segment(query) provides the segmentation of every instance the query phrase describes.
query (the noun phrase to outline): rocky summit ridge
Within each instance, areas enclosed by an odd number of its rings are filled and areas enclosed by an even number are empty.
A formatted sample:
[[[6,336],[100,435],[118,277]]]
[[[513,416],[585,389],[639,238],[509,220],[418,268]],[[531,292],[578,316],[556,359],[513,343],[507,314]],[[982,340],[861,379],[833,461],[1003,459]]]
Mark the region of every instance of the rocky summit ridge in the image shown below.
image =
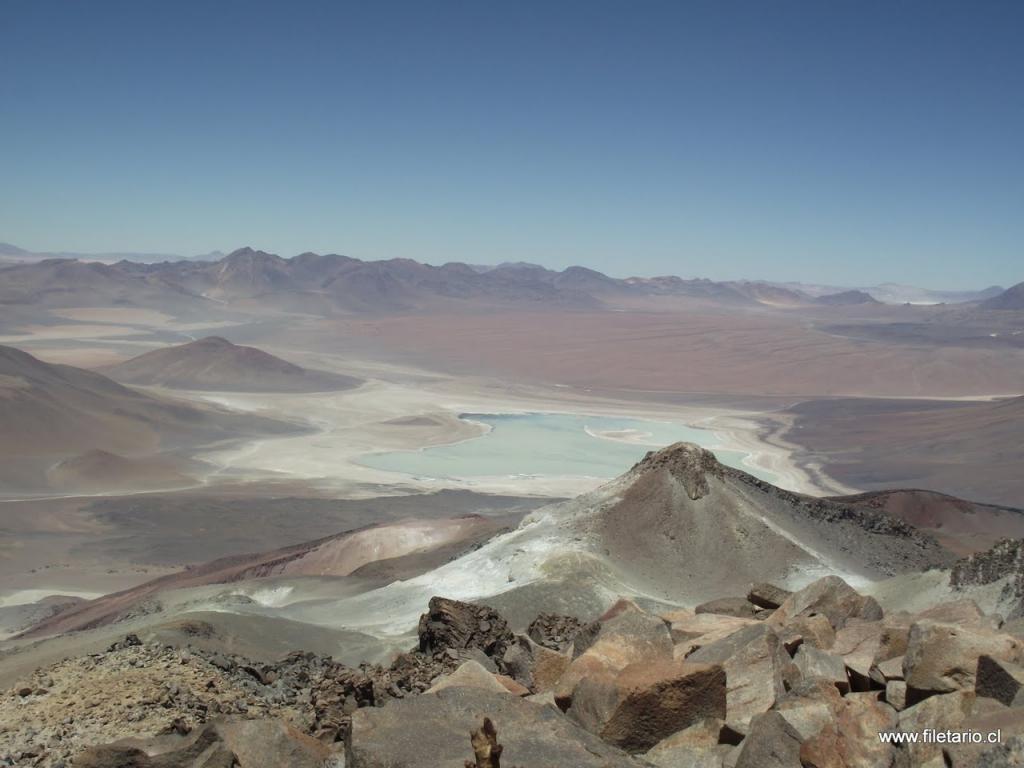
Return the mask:
[[[768,584],[752,584],[745,595],[724,596],[692,610],[650,611],[625,598],[588,622],[546,614],[520,632],[492,607],[434,596],[420,620],[418,645],[389,664],[348,667],[324,656],[296,651],[271,664],[190,646],[173,647],[131,635],[104,651],[42,668],[0,696],[0,765],[90,768],[269,768],[273,767],[424,768],[522,766],[806,768],[853,766],[992,768],[1020,765],[1024,757],[1024,642],[1021,633],[965,598],[917,612],[884,612],[876,601],[830,575],[793,592]],[[920,733],[926,730],[1001,731],[1001,744],[884,743],[878,731]]]

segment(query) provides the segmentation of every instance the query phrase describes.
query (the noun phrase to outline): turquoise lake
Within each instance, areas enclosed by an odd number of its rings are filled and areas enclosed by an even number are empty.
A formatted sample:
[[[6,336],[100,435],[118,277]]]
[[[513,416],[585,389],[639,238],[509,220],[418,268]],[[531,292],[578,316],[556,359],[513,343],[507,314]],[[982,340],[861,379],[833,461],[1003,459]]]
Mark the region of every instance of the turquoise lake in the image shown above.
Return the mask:
[[[428,478],[450,478],[539,476],[612,478],[625,472],[646,453],[679,441],[693,442],[713,450],[720,461],[748,472],[768,481],[776,480],[772,472],[743,464],[748,454],[740,451],[714,449],[715,437],[712,432],[671,423],[650,420],[543,413],[509,414],[485,414],[463,413],[461,419],[486,425],[491,429],[484,435],[457,443],[411,451],[398,451],[367,455],[360,458],[359,463],[372,468]],[[601,437],[602,433],[630,437],[633,442]]]

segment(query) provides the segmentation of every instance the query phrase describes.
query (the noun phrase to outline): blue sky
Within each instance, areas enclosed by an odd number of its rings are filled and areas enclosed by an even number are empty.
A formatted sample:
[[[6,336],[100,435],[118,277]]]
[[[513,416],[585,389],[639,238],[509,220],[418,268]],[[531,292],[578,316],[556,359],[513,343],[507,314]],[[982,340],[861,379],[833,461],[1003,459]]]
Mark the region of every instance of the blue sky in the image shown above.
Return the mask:
[[[37,250],[203,252],[248,244],[288,256],[308,249],[374,259],[401,256],[429,262],[528,260],[558,268],[578,262],[616,275],[670,273],[719,279],[744,277],[855,284],[894,280],[950,289],[1024,280],[1024,2],[604,2],[183,2],[3,0],[0,17],[0,240]]]

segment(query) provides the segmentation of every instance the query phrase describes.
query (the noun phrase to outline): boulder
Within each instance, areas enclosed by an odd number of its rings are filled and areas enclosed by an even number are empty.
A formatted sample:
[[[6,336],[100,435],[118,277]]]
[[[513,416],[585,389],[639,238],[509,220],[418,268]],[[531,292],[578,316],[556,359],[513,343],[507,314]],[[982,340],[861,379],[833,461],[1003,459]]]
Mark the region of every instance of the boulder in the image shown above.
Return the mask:
[[[1013,753],[1005,749],[1005,745],[1024,739],[1024,709],[1018,707],[1001,709],[979,714],[976,710],[962,725],[963,730],[982,734],[983,740],[978,743],[949,744],[942,747],[946,763],[951,768],[975,768],[994,765],[1011,766],[1024,766],[1024,759],[1017,762],[1007,762]],[[989,743],[986,738],[990,734],[998,734],[1001,743]],[[1017,757],[1024,757],[1024,754],[1018,753]]]
[[[888,768],[893,765],[897,754],[894,745],[882,743],[878,732],[895,730],[898,719],[896,711],[889,705],[879,701],[874,693],[854,693],[844,698],[837,711],[835,719],[826,724],[819,733],[805,741],[800,748],[801,763],[806,768]]]
[[[494,610],[488,607],[434,596],[430,601],[427,612],[420,617],[418,630],[420,651],[429,655],[448,650],[478,649],[488,656],[496,658],[502,657],[513,638],[506,621]]]
[[[571,662],[554,687],[556,698],[564,708],[568,708],[573,691],[582,679],[603,674],[613,674],[636,662],[652,663],[673,659],[673,647],[668,628],[663,620],[632,607],[623,610],[610,618],[602,621],[593,641],[582,654]]]
[[[675,745],[669,745],[667,739],[664,745],[660,744],[645,753],[644,758],[646,762],[658,768],[723,768],[726,759],[735,747],[725,744],[716,744],[708,746],[699,746],[683,744]]]
[[[507,687],[502,684],[496,676],[476,661],[466,661],[454,671],[437,679],[426,692],[431,693],[453,687],[469,687],[499,693],[509,693]]]
[[[572,705],[567,714],[586,729],[598,735],[605,741],[632,753],[644,752],[681,729],[708,718],[724,719],[726,712],[726,672],[718,665],[692,664],[668,660],[653,663],[641,662],[630,665],[614,676],[600,675],[582,680],[572,694]]]
[[[826,616],[816,614],[810,616],[800,617],[789,622],[778,632],[788,652],[794,653],[800,645],[807,644],[822,650],[828,651],[832,648],[835,641],[836,633]]]
[[[876,667],[878,673],[885,681],[896,680],[904,680],[903,665],[904,657],[901,655],[888,660],[877,662]]]
[[[759,583],[751,586],[746,597],[748,601],[759,607],[773,610],[779,607],[788,597],[792,595],[792,592],[767,583]]]
[[[898,730],[907,733],[922,733],[927,729],[938,730],[961,730],[964,723],[971,714],[975,701],[974,691],[957,691],[952,693],[932,696],[898,713]],[[941,745],[920,741],[906,744],[904,748],[910,759],[910,765],[915,766],[925,764],[937,758],[941,761],[942,751]]]
[[[845,666],[842,658],[818,649],[808,645],[802,645],[798,650],[793,660],[803,679],[821,678],[833,683],[843,693],[849,692],[850,688]]]
[[[760,623],[756,619],[705,613],[699,615],[688,612],[671,612],[660,616],[668,624],[673,642],[677,644],[699,640],[694,646],[699,647],[715,642],[745,627]]]
[[[911,626],[904,662],[904,676],[907,683],[909,703],[915,703],[933,694],[973,688],[979,659],[983,655],[1017,664],[1024,658],[1024,643],[1009,635],[980,628],[969,628],[923,620]]]
[[[1024,667],[985,655],[981,655],[978,660],[975,683],[975,693],[979,696],[994,699],[1009,707],[1019,707],[1024,706]]]
[[[829,681],[821,678],[813,678],[802,682],[780,699],[775,708],[799,734],[803,741],[818,734],[823,728],[834,720],[843,700],[837,687]]]
[[[433,693],[391,701],[386,706],[362,708],[353,713],[351,727],[346,740],[346,768],[449,768],[463,765],[470,754],[470,733],[479,726],[481,717],[488,716],[497,728],[503,748],[502,762],[511,766],[572,766],[576,768],[641,768],[642,763],[582,728],[552,707],[533,703],[517,697],[469,688],[450,688]]]
[[[534,662],[532,670],[532,688],[535,692],[540,693],[552,690],[572,662],[566,654],[553,651],[542,646],[534,648]]]
[[[735,768],[801,768],[800,755],[801,738],[797,732],[780,713],[772,711],[757,715],[750,721],[748,734],[741,744]]]
[[[907,704],[907,687],[905,681],[901,680],[890,680],[886,682],[884,698],[891,706],[898,711],[905,709]]]
[[[955,601],[940,603],[914,615],[914,620],[925,620],[996,630],[1000,628],[1002,622],[999,618],[986,616],[972,599],[962,599]]]
[[[758,607],[744,598],[738,597],[726,597],[706,602],[697,606],[694,610],[697,615],[706,613],[746,618],[766,618],[765,609]]]
[[[784,694],[783,671],[790,660],[774,631],[763,623],[756,623],[698,650],[689,656],[687,661],[708,664],[720,664],[725,668],[727,679],[727,724],[739,733],[746,733],[748,725],[753,717],[770,709],[777,699]]]
[[[836,630],[842,629],[850,618],[858,618],[871,621],[880,620],[883,616],[882,609],[873,598],[861,595],[838,576],[827,576],[814,582],[789,596],[767,620],[772,626],[783,627],[796,618],[817,614],[824,615]]]

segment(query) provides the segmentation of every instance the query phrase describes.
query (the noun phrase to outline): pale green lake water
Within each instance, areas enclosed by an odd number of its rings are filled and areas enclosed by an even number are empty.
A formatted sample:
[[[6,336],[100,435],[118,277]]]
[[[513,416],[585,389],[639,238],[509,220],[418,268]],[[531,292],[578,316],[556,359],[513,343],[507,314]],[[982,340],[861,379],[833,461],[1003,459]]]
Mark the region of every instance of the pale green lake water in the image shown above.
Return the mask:
[[[749,454],[740,451],[715,449],[716,440],[713,432],[671,423],[650,420],[543,413],[509,414],[485,414],[463,413],[460,419],[485,424],[491,429],[484,435],[457,443],[411,451],[384,452],[360,457],[359,463],[372,468],[430,478],[513,477],[517,476],[613,478],[625,472],[647,452],[681,441],[692,442],[713,450],[719,460],[770,482],[778,480],[772,472],[743,463]],[[635,442],[610,439],[599,434],[616,431],[632,435]]]

